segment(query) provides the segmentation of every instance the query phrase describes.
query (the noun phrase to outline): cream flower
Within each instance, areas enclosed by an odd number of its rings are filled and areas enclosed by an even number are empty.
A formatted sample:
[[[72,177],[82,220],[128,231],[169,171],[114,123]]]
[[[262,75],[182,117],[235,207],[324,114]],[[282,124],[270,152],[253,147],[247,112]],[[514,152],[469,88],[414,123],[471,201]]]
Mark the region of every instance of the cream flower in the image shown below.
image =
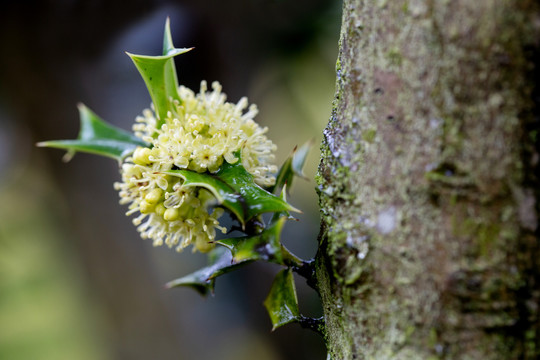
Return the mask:
[[[259,113],[255,105],[248,106],[247,98],[243,98],[236,104],[226,102],[226,96],[221,91],[221,85],[215,81],[212,85],[213,91],[207,91],[207,84],[203,81],[198,94],[183,86],[179,87],[180,102],[174,101],[163,124],[158,129],[158,121],[153,110],[147,109],[137,118],[133,129],[136,135],[152,145],[148,148],[138,147],[131,156],[126,158],[121,170],[122,182],[116,183],[115,187],[119,192],[122,204],[129,204],[128,214],[141,213],[133,221],[142,237],[152,239],[155,246],[165,244],[180,251],[191,243],[200,251],[204,252],[212,249],[217,229],[226,232],[218,220],[224,211],[220,208],[208,209],[219,204],[210,192],[200,187],[184,187],[182,178],[162,174],[172,169],[187,169],[198,172],[216,173],[224,161],[233,164],[239,160],[235,155],[240,149],[243,167],[253,176],[256,183],[264,187],[274,185],[277,168],[273,163],[276,146],[264,136],[268,128],[262,128],[252,119]]]

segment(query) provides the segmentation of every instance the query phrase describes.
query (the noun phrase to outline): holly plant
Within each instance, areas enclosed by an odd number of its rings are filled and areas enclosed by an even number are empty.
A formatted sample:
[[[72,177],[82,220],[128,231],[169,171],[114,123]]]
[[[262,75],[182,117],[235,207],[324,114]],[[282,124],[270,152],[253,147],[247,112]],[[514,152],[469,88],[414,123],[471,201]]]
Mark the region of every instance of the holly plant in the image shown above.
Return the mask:
[[[273,164],[276,147],[266,136],[267,129],[258,125],[254,120],[258,110],[243,97],[237,104],[227,102],[219,83],[214,82],[209,90],[206,82],[202,82],[198,94],[178,83],[173,57],[188,52],[191,48],[174,48],[167,19],[165,29],[162,56],[129,55],[145,82],[152,100],[152,106],[135,119],[133,134],[108,124],[84,105],[79,105],[80,131],[77,139],[48,141],[37,144],[40,146],[65,149],[69,159],[77,152],[91,153],[116,159],[120,166],[121,181],[114,184],[119,193],[120,203],[128,206],[127,215],[134,215],[133,222],[143,238],[151,239],[155,246],[166,245],[179,251],[189,246],[201,252],[208,253],[209,265],[168,283],[166,287],[191,287],[203,295],[213,293],[215,281],[218,277],[254,261],[263,261],[277,264],[283,268],[276,276],[268,296],[264,302],[274,329],[289,323],[296,322],[321,333],[323,328],[322,320],[308,318],[300,315],[293,276],[293,271],[306,278],[313,285],[313,260],[305,261],[292,254],[281,242],[281,233],[286,222],[292,219],[291,213],[300,211],[287,202],[287,192],[296,177],[303,177],[302,171],[311,143],[294,150],[279,169]],[[219,219],[226,211],[238,224],[229,230],[221,225]],[[216,230],[229,235],[233,230],[241,231],[244,236],[216,238]],[[263,218],[264,213],[272,213],[266,224]]]

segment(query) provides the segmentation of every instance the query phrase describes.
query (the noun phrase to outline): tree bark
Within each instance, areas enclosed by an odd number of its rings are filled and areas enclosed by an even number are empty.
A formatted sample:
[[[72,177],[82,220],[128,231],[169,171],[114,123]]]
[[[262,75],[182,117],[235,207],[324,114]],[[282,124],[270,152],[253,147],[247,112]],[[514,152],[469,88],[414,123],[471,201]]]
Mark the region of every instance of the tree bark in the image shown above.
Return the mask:
[[[539,64],[540,16],[539,3],[530,0],[384,1],[345,0],[338,62],[336,94],[331,118],[325,132],[318,178],[322,219],[316,275],[323,303],[330,358],[336,359],[540,359],[539,193],[538,164],[539,92],[535,85]]]

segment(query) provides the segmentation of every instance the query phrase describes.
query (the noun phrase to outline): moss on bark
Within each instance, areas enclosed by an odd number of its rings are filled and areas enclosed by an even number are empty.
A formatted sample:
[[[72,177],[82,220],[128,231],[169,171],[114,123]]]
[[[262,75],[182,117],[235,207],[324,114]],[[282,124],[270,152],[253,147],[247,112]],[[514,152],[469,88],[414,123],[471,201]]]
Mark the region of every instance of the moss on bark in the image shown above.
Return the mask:
[[[538,62],[540,15],[537,2],[492,0],[466,1],[375,1],[345,0],[344,5],[335,102],[322,147],[322,159],[318,176],[322,217],[317,275],[326,318],[330,354],[336,359],[531,359],[540,357],[538,219],[539,180],[535,175],[539,155],[536,134],[538,128],[537,93],[532,75]]]

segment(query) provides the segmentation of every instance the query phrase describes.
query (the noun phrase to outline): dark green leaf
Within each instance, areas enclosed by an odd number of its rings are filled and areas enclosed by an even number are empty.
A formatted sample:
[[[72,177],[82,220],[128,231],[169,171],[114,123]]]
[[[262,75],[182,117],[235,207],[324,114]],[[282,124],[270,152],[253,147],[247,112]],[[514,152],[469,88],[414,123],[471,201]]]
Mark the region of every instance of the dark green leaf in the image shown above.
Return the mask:
[[[261,233],[253,236],[249,236],[225,239],[216,241],[217,244],[227,247],[231,252],[235,262],[262,260],[284,265],[284,260],[280,238],[281,231],[286,220],[283,216],[281,219],[266,229]]]
[[[299,211],[278,197],[270,193],[263,189],[254,182],[252,175],[247,172],[239,160],[234,164],[230,164],[225,161],[217,173],[213,174],[207,172],[203,173],[199,173],[189,170],[172,170],[164,173],[171,175],[180,177],[184,179],[184,186],[196,186],[203,187],[211,191],[219,202],[235,214],[243,226],[247,221],[260,214],[268,212],[293,211]]]
[[[296,292],[292,270],[290,269],[284,269],[277,274],[272,285],[270,292],[264,302],[264,305],[268,312],[273,326],[272,331],[286,324],[299,321],[300,317]]]
[[[170,288],[182,286],[190,287],[194,289],[204,296],[208,294],[208,292],[213,292],[214,286],[215,278],[231,271],[239,267],[250,263],[250,261],[234,261],[229,251],[219,251],[217,248],[216,257],[212,263],[206,267],[200,269],[193,273],[172,281],[166,284],[166,288]]]
[[[165,28],[163,46],[163,53],[159,56],[152,56],[138,55],[127,53],[134,63],[144,80],[151,97],[158,119],[158,129],[164,123],[168,111],[172,108],[171,102],[175,100],[181,102],[178,92],[178,82],[173,58],[178,55],[185,53],[193,48],[175,48],[173,45],[170,31],[169,20],[167,20]]]
[[[77,139],[71,140],[57,140],[41,142],[37,144],[39,146],[66,149],[70,157],[77,151],[85,152],[110,157],[119,161],[134,150],[138,146],[149,146],[145,142],[131,133],[106,123],[98,116],[83,104],[79,104],[80,124],[80,131]]]
[[[270,220],[270,225],[271,225],[278,221],[282,218],[284,218],[288,220],[297,220],[297,219],[290,215],[289,211],[283,210],[285,211],[278,212],[274,212],[272,217]],[[286,198],[287,190],[287,184],[284,184],[281,192],[280,197],[284,202],[287,202]]]
[[[286,186],[286,184],[291,185],[293,181],[294,174],[292,168],[292,153],[285,161],[280,168],[280,169],[276,178],[276,182],[272,188],[271,187],[271,192],[275,193]],[[296,146],[292,152],[296,151]]]

